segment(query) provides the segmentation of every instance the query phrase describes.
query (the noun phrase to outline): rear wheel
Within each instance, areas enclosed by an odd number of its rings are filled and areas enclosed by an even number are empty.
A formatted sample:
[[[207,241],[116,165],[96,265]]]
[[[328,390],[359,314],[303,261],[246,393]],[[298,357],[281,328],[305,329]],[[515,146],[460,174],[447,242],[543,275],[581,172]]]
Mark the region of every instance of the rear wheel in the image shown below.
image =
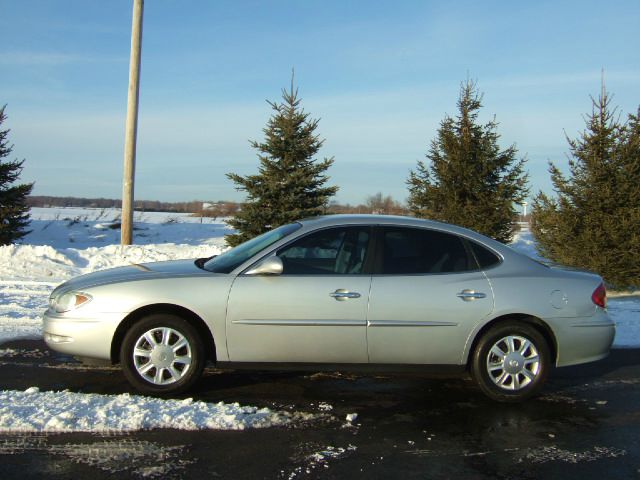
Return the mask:
[[[475,380],[483,392],[492,399],[503,402],[515,402],[522,401],[536,394],[542,387],[546,380],[551,363],[551,356],[549,347],[543,335],[530,325],[518,322],[509,322],[496,326],[485,333],[478,343],[472,357],[472,373]]]
[[[140,392],[155,394],[168,394],[182,392],[191,387],[200,378],[205,362],[204,347],[195,328],[182,318],[174,315],[157,314],[146,317],[135,323],[125,335],[120,354],[120,361],[125,377]]]

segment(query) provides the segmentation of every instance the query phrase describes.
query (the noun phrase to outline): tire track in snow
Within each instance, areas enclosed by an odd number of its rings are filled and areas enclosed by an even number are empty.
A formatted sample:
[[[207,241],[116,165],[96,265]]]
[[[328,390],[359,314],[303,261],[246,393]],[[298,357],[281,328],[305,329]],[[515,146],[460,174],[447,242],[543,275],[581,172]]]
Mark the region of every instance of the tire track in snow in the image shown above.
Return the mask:
[[[0,440],[0,455],[42,454],[66,457],[74,463],[86,465],[111,474],[125,474],[133,477],[146,478],[181,478],[180,473],[190,464],[198,461],[187,456],[188,447],[184,445],[167,446],[148,441],[114,437],[109,440],[99,440],[89,443],[76,443],[54,444],[49,443],[49,437],[42,435],[25,434]]]

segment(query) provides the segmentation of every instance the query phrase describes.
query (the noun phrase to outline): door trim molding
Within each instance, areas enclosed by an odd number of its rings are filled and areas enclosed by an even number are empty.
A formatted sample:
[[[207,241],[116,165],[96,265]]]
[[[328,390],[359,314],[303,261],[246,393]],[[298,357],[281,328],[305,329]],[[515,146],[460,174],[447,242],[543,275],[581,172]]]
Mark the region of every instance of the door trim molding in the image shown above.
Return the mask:
[[[368,327],[428,327],[451,326],[458,326],[458,322],[434,321],[411,321],[389,320],[374,320],[366,322]]]
[[[240,325],[254,325],[277,326],[361,326],[363,327],[367,325],[365,320],[350,320],[314,319],[294,319],[290,320],[286,319],[240,319],[238,320],[232,320],[231,324]]]

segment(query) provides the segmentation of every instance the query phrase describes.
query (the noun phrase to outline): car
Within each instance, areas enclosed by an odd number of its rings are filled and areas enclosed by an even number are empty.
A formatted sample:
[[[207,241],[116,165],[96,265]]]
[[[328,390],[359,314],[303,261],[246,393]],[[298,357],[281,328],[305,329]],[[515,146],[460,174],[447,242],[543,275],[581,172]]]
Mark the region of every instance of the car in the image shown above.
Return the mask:
[[[377,215],[328,215],[281,225],[215,257],[132,265],[87,274],[63,283],[52,292],[43,320],[43,336],[49,348],[85,359],[99,359],[121,364],[125,376],[135,389],[148,394],[175,394],[191,388],[199,378],[207,361],[221,368],[340,369],[470,373],[483,393],[496,401],[519,402],[539,392],[552,368],[591,362],[607,357],[616,329],[606,310],[606,291],[601,277],[592,273],[543,264],[499,242],[462,227],[417,218]]]

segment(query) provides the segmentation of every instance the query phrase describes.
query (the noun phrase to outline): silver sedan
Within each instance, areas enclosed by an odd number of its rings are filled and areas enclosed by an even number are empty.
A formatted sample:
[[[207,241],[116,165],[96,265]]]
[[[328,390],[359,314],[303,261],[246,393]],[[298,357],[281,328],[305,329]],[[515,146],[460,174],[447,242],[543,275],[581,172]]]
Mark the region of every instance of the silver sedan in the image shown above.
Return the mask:
[[[163,394],[185,391],[198,380],[208,360],[220,367],[267,367],[312,369],[377,368],[400,371],[414,369],[469,372],[486,395],[500,401],[520,401],[540,390],[552,366],[565,366],[594,361],[607,356],[616,330],[606,311],[606,292],[601,278],[595,274],[544,265],[476,232],[447,224],[405,217],[336,215],[303,220],[277,228],[213,258],[152,263],[112,269],[81,276],[56,287],[44,316],[44,339],[52,349],[81,357],[119,362],[129,382],[141,392]]]

